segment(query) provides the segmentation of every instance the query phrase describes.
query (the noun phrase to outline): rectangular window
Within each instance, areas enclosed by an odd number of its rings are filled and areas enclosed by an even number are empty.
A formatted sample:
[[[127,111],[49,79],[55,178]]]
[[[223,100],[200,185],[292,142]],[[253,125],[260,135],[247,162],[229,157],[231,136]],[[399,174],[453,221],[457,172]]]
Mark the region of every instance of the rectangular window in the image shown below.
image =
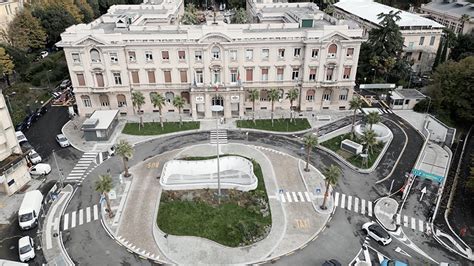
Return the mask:
[[[195,51],[195,61],[202,61],[202,51]]]
[[[71,54],[73,62],[74,63],[79,63],[81,62],[79,53],[73,53]]]
[[[431,36],[430,41],[430,46],[433,46],[435,42],[436,37],[435,36]]]
[[[187,70],[180,70],[180,77],[181,83],[185,83],[189,82],[187,80]]]
[[[349,79],[350,77],[351,71],[351,67],[346,67],[344,68],[343,79]]]
[[[347,99],[347,95],[344,91],[344,93],[339,95],[339,100],[342,101],[346,101]]]
[[[268,68],[264,68],[261,70],[262,76],[262,81],[268,81],[268,73],[269,69]]]
[[[201,84],[203,83],[203,71],[201,70],[196,70],[196,83]]]
[[[299,57],[301,52],[301,48],[294,48],[294,57]]]
[[[129,51],[128,54],[129,58],[129,62],[136,62],[136,53],[133,51]]]
[[[104,83],[103,74],[101,73],[96,73],[95,76],[96,76],[97,86],[100,87],[104,87]]]
[[[247,68],[246,71],[246,81],[253,81],[253,69],[251,68]]]
[[[85,81],[84,74],[82,73],[78,73],[76,74],[77,78],[79,87],[80,86],[85,86]]]
[[[347,57],[352,57],[354,53],[354,48],[348,48],[346,54]]]
[[[420,61],[422,58],[422,53],[420,50],[418,57],[418,61]]]
[[[237,70],[235,69],[231,69],[230,72],[230,82],[232,83],[236,83],[237,81]]]
[[[311,81],[315,81],[316,79],[316,68],[310,68],[309,79]]]
[[[421,36],[419,41],[419,45],[423,45],[425,38],[424,36]]]
[[[84,107],[91,107],[92,105],[91,106],[91,101],[89,97],[86,97],[82,98],[82,99]]]
[[[164,73],[164,77],[165,83],[171,83],[171,71],[169,70],[164,70],[163,73]]]
[[[251,49],[247,49],[246,52],[246,60],[253,60],[253,50]]]
[[[186,51],[178,51],[178,59],[181,60],[185,60],[186,59],[185,52]]]
[[[292,80],[298,80],[299,78],[299,68],[294,68],[292,74]]]
[[[412,49],[414,45],[414,42],[409,42],[408,48]]]
[[[146,62],[152,62],[153,60],[153,55],[151,51],[146,51],[145,54]]]
[[[131,71],[132,79],[132,83],[137,84],[139,83],[139,75],[138,71]]]
[[[269,58],[269,49],[262,49],[262,59],[264,60],[268,60]]]
[[[122,85],[121,74],[119,72],[115,72],[113,73],[114,81],[115,85]]]
[[[155,72],[154,70],[148,70],[147,73],[148,77],[148,81],[150,84],[154,84],[156,83]]]
[[[118,54],[116,52],[112,52],[109,54],[111,63],[116,63],[120,60],[118,60]]]
[[[285,49],[279,49],[278,51],[278,55],[280,59],[283,59],[285,56]]]
[[[232,61],[236,61],[237,59],[237,50],[230,50],[230,58]]]
[[[169,60],[169,52],[167,51],[162,51],[162,59],[165,60]]]
[[[277,69],[277,80],[279,81],[283,81],[284,72],[284,68],[280,68],[282,67],[278,68]]]
[[[332,81],[333,77],[333,75],[334,69],[332,68],[327,68],[326,71],[326,80],[328,81]]]
[[[319,49],[312,49],[312,58],[318,58],[319,53]]]
[[[213,72],[213,83],[215,84],[219,84],[220,82],[220,70],[218,69],[214,69]]]

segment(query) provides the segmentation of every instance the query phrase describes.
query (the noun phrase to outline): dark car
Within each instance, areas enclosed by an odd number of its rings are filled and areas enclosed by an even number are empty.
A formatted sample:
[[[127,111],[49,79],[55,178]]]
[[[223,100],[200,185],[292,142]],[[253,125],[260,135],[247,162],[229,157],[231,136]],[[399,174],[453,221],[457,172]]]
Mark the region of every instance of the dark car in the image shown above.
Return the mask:
[[[25,122],[27,121],[23,121],[21,122],[15,126],[15,130],[18,131],[24,131],[28,129],[29,127],[27,123]]]
[[[342,266],[342,264],[338,261],[334,259],[331,259],[326,261],[321,265],[324,266]]]
[[[36,109],[35,113],[39,116],[42,116],[43,115],[48,111],[47,106],[43,106],[41,107],[37,109]]]

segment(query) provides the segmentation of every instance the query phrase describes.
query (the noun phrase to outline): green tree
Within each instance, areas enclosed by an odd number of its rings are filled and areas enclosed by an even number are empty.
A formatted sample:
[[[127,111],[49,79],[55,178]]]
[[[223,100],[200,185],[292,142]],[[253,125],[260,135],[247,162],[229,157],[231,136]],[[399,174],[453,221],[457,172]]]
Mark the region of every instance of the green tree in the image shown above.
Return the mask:
[[[230,9],[237,9],[235,10],[241,9],[245,9],[245,1],[239,0],[228,0],[228,6],[225,8]]]
[[[312,149],[316,147],[318,144],[318,137],[315,135],[311,133],[307,133],[309,134],[304,135],[303,140],[304,145],[306,149],[306,165],[304,170],[307,172],[311,171],[309,169],[310,156]]]
[[[112,177],[109,175],[100,175],[98,180],[96,180],[95,186],[95,190],[105,197],[107,206],[107,210],[110,218],[114,217],[114,214],[111,208],[109,194],[113,187],[112,181]]]
[[[247,92],[249,93],[249,98],[252,102],[252,117],[254,124],[256,123],[255,116],[256,109],[255,108],[255,104],[257,99],[259,99],[259,91],[256,89],[251,89]]]
[[[299,94],[298,89],[294,88],[293,88],[289,90],[286,97],[290,102],[290,122],[294,121],[293,120],[293,105],[294,101],[298,99]]]
[[[93,8],[91,6],[88,2],[87,0],[75,0],[75,4],[79,9],[80,13],[82,17],[82,21],[83,23],[87,23],[91,22],[94,18],[95,17]]]
[[[456,41],[451,50],[449,55],[452,60],[458,61],[465,58],[470,56],[474,56],[474,34],[469,34],[463,35],[461,34],[457,36]]]
[[[231,20],[231,23],[236,24],[244,24],[249,22],[248,16],[246,10],[243,8],[239,8],[234,15]]]
[[[460,34],[463,34],[464,30],[464,29],[466,22],[469,22],[470,20],[470,15],[466,14],[463,14],[460,18],[459,20],[462,24]]]
[[[196,7],[192,4],[188,4],[185,9],[184,13],[181,19],[181,23],[185,25],[195,25],[199,24],[199,22],[197,16],[197,11]]]
[[[366,151],[369,157],[373,154],[373,145],[374,147],[377,143],[376,136],[375,132],[371,129],[366,129],[363,134],[362,139],[362,141],[365,145]]]
[[[183,108],[185,104],[185,100],[180,96],[175,96],[173,100],[173,106],[177,108],[178,108],[179,115],[179,119],[180,127],[182,124],[182,108]]]
[[[280,93],[277,89],[273,88],[268,93],[268,97],[271,102],[271,118],[272,128],[274,125],[274,105],[275,101],[277,101],[280,97]]]
[[[321,209],[325,210],[327,209],[326,202],[327,204],[327,199],[329,195],[329,190],[331,185],[334,186],[336,185],[341,174],[341,169],[337,166],[332,164],[324,170],[323,174],[325,177],[325,181],[326,187],[324,195],[323,202],[321,206],[320,205]]]
[[[93,12],[93,17],[96,18],[100,16],[101,15],[99,7],[99,3],[98,0],[87,0],[87,2],[91,8]]]
[[[130,176],[129,169],[127,163],[132,157],[134,152],[134,150],[133,146],[126,141],[125,140],[121,140],[115,147],[115,151],[118,156],[122,157],[123,162],[124,174],[125,178]]]
[[[15,66],[10,56],[8,55],[3,47],[0,47],[0,73],[2,73],[6,75],[8,75],[12,74]]]
[[[351,136],[353,139],[354,135],[354,130],[356,118],[357,110],[359,110],[362,106],[363,103],[360,97],[355,97],[349,102],[350,108],[350,110],[353,110],[352,124],[351,127]]]
[[[151,100],[152,103],[155,108],[158,107],[159,111],[160,121],[161,128],[165,127],[164,126],[162,116],[162,109],[165,104],[166,99],[165,98],[164,96],[158,93],[152,95]]]
[[[139,114],[139,118],[140,120],[139,125],[139,129],[144,126],[143,122],[143,118],[142,116],[143,112],[141,109],[141,108],[145,102],[145,98],[142,92],[138,91],[133,91],[132,94],[132,104],[134,108],[134,111],[136,107],[136,109]]]
[[[60,34],[64,32],[66,28],[79,22],[69,12],[65,12],[64,7],[58,4],[52,4],[47,6],[37,7],[33,10],[33,15],[38,18],[41,22],[42,27],[44,28],[47,34],[47,41],[48,45],[53,45],[60,40]]]
[[[29,10],[25,8],[20,12],[16,15],[8,27],[8,39],[12,46],[20,49],[24,51],[43,48],[46,40],[47,35],[46,34],[38,19],[33,16]]]
[[[366,116],[366,120],[367,122],[370,126],[370,130],[372,130],[373,124],[376,124],[380,122],[381,120],[380,114],[377,112],[369,112]]]

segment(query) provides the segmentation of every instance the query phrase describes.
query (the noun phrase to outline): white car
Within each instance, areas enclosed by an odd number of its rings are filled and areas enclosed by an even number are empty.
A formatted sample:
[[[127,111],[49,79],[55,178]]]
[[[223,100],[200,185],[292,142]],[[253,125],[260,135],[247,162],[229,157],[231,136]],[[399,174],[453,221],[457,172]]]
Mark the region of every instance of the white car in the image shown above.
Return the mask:
[[[41,156],[40,156],[34,149],[29,152],[28,156],[32,164],[37,164],[41,162],[42,160]]]
[[[41,58],[44,58],[48,56],[50,54],[46,51],[42,51],[40,54]]]
[[[389,245],[387,244],[391,243],[392,239],[389,233],[378,224],[375,222],[371,221],[364,224],[363,223],[362,229],[365,233],[376,241],[380,244],[384,246]]]
[[[33,166],[29,169],[30,175],[39,176],[44,175],[48,175],[51,171],[51,166],[48,164],[44,163],[40,163],[34,166]]]
[[[70,144],[67,138],[62,134],[58,134],[56,137],[56,140],[60,146],[64,148],[65,147],[71,146],[70,145]]]
[[[20,238],[18,242],[19,257],[21,262],[26,262],[30,260],[35,258],[34,242],[32,238],[28,236],[23,236],[25,237]]]
[[[24,143],[22,142],[26,142],[28,141],[24,134],[20,131],[16,131],[15,133],[19,144]]]

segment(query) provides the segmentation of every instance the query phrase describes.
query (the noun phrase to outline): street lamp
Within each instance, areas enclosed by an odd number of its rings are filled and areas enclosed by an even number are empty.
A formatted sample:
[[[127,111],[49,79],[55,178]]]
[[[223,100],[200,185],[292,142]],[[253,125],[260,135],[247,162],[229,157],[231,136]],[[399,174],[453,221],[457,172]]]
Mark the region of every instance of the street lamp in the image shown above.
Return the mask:
[[[218,134],[219,126],[219,121],[218,112],[220,112],[224,110],[223,106],[219,105],[212,105],[211,107],[211,111],[214,112],[216,112],[216,135],[217,141],[216,139],[217,163],[217,170],[218,190],[218,204],[220,204],[221,195],[220,180],[220,164],[219,157],[220,159],[219,150],[219,132]]]

